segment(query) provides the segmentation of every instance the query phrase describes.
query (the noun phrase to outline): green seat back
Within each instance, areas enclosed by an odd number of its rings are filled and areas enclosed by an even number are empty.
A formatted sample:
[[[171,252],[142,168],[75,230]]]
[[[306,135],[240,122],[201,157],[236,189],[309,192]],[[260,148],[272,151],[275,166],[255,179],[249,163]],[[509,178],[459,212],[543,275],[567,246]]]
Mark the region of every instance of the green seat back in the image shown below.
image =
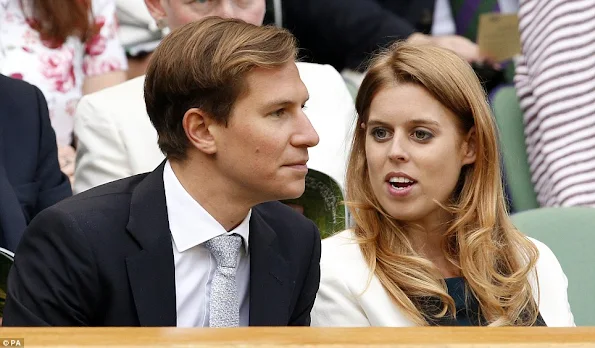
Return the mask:
[[[526,149],[524,131],[523,115],[519,103],[514,87],[508,86],[503,87],[496,91],[492,98],[492,107],[494,115],[499,131],[499,137],[504,167],[513,210],[518,212],[539,207],[531,178]]]
[[[595,208],[581,207],[561,207],[559,208],[543,208],[526,211],[512,215],[513,223],[521,232],[546,244],[554,253],[558,259],[568,279],[569,284],[568,289],[569,302],[577,325],[586,326],[595,326]]]
[[[284,200],[284,203],[297,205],[302,207],[304,216],[313,221],[317,226],[323,239],[347,228],[348,216],[347,210],[343,202],[344,200],[343,191],[337,181],[336,181],[326,174],[316,170],[309,168],[305,181],[305,190],[302,196],[296,199]]]

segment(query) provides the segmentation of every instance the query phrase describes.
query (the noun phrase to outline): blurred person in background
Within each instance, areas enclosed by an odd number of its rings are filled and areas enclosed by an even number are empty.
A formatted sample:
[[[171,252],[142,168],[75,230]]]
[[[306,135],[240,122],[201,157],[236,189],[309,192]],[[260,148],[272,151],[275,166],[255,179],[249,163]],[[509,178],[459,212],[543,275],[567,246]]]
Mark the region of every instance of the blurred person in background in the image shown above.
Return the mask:
[[[116,0],[116,15],[119,25],[118,34],[126,53],[128,60],[128,78],[131,79],[140,76],[144,74],[150,58],[151,54],[161,40],[170,30],[167,26],[163,26],[164,22],[157,23],[148,10],[145,4],[145,0]],[[266,9],[263,24],[274,24],[280,27],[282,26],[282,21],[281,0],[266,0]]]
[[[522,54],[517,61],[515,85],[524,115],[525,138],[532,179],[539,204],[543,206],[595,206],[595,2],[591,0],[567,1],[539,0],[521,0],[519,15],[522,49]]]
[[[61,171],[58,163],[56,139],[50,123],[47,105],[43,95],[38,88],[28,83],[0,75],[0,247],[14,252],[26,227],[33,218],[44,209],[71,195],[71,187],[67,177]]]
[[[75,155],[73,138],[74,116],[77,104],[83,94],[90,93],[123,82],[126,77],[126,62],[123,50],[116,36],[117,30],[114,13],[115,9],[114,0],[62,0],[58,1],[36,0],[0,0],[0,22],[2,26],[0,33],[0,73],[13,78],[24,80],[40,88],[47,100],[51,122],[56,134],[61,168],[69,176],[73,176]]]
[[[163,37],[168,32],[168,28],[160,28],[149,12],[145,4],[144,0],[116,0],[116,16],[119,24],[118,31],[118,35],[125,50],[128,61],[128,70],[127,75],[129,79],[144,75],[151,55]]]
[[[411,43],[428,43],[452,50],[467,61],[482,66],[487,63],[491,66],[490,58],[480,52],[476,41],[479,16],[483,13],[495,12],[514,13],[518,10],[518,0],[329,0],[283,0],[283,25],[295,34],[305,55],[314,62],[332,65],[347,76],[353,78],[358,86],[364,76],[360,74],[365,68],[365,63],[373,52],[380,47],[385,47],[397,40],[405,40]]]

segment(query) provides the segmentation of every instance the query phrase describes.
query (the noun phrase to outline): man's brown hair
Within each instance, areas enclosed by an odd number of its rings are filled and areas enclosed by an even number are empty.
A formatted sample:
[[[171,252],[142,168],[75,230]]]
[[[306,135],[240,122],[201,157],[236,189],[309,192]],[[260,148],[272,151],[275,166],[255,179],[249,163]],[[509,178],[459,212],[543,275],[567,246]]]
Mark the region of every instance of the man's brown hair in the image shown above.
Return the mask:
[[[297,52],[295,37],[285,29],[269,26],[257,26],[235,19],[224,19],[216,17],[208,17],[200,21],[186,24],[165,37],[153,54],[147,70],[144,93],[147,111],[151,121],[158,133],[158,143],[162,151],[168,158],[185,159],[186,150],[189,145],[182,123],[185,112],[192,108],[199,108],[218,123],[227,125],[235,101],[246,89],[244,77],[253,67],[275,68],[295,59]]]

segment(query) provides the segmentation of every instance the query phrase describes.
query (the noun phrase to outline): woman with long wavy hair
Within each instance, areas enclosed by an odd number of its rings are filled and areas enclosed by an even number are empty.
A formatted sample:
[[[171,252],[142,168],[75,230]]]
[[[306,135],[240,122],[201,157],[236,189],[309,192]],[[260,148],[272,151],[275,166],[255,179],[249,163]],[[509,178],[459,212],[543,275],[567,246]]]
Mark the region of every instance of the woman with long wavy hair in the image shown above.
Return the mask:
[[[411,326],[415,325],[574,326],[574,321],[567,299],[567,280],[555,256],[547,246],[520,233],[511,223],[507,214],[500,173],[497,131],[481,85],[470,66],[451,52],[437,47],[399,43],[374,58],[359,90],[356,102],[358,117],[346,177],[346,197],[354,222],[354,227],[323,240],[320,289],[312,313],[312,324],[318,326]]]

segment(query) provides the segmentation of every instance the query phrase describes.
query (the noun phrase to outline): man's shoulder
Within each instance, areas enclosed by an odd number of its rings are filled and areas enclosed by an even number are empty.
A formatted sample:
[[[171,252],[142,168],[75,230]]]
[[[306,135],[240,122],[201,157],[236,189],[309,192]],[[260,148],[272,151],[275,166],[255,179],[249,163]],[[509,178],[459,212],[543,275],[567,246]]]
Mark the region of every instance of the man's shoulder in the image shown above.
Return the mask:
[[[34,86],[27,82],[19,79],[10,78],[10,77],[0,74],[0,90],[19,92],[27,91],[29,92],[33,92],[35,88]]]
[[[308,224],[312,223],[311,221],[298,212],[287,205],[277,201],[270,201],[272,202],[267,202],[256,205],[253,209],[255,211],[266,221],[270,221],[274,222],[281,221],[279,222],[291,220],[293,222],[301,224]]]
[[[77,220],[86,219],[90,222],[96,217],[108,217],[108,219],[115,218],[114,214],[118,214],[128,216],[132,194],[137,185],[148,175],[145,173],[118,180],[102,185],[93,188],[66,199],[54,205],[51,209],[57,213],[63,213],[68,215]]]
[[[4,75],[0,74],[0,101],[3,105],[1,107],[5,108],[9,106],[14,107],[18,106],[20,107],[35,108],[37,105],[37,98],[36,91],[40,91],[37,87],[25,81],[8,77]]]
[[[314,223],[303,215],[299,213],[292,208],[280,202],[275,201],[271,202],[261,203],[253,208],[253,214],[255,213],[267,223],[278,234],[288,234],[295,235],[296,232],[309,237],[308,232],[314,232],[319,233]]]
[[[358,240],[354,233],[353,229],[348,229],[337,233],[323,240],[322,245],[323,255],[325,259],[335,263],[338,260],[346,261],[351,260],[361,259],[361,251]]]
[[[44,112],[45,102],[43,95],[39,88],[24,81],[11,78],[0,74],[0,129],[4,131],[0,143],[10,144],[14,151],[22,155],[27,152],[31,156],[39,151],[40,134],[47,136],[46,130],[50,128],[49,119],[44,119],[43,116],[47,117],[47,111]],[[31,158],[28,157],[24,160],[33,162],[36,155]],[[15,142],[21,145],[14,145]]]

